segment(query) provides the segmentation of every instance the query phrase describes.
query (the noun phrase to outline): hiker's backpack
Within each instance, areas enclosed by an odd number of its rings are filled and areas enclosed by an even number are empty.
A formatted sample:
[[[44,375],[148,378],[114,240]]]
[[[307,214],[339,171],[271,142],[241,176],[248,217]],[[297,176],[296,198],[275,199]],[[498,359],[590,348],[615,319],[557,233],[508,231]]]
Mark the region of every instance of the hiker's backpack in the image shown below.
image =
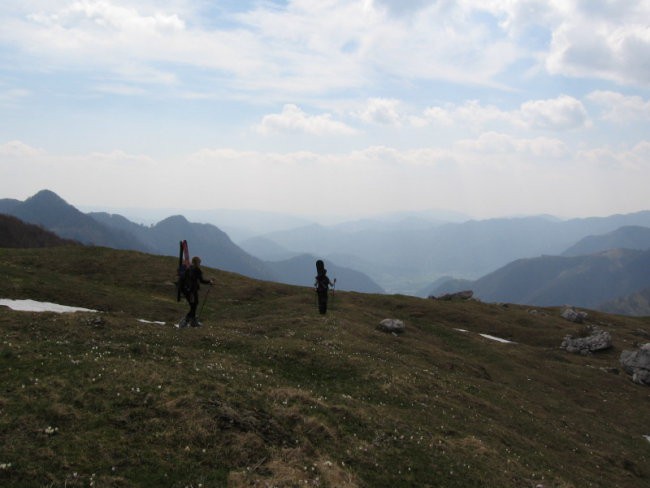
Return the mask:
[[[320,292],[327,291],[329,287],[330,281],[326,274],[320,274],[316,276],[316,290]]]
[[[324,262],[320,259],[316,261],[317,276],[316,277],[316,290],[320,292],[327,291],[330,283],[330,281],[326,274],[326,270],[324,266]]]

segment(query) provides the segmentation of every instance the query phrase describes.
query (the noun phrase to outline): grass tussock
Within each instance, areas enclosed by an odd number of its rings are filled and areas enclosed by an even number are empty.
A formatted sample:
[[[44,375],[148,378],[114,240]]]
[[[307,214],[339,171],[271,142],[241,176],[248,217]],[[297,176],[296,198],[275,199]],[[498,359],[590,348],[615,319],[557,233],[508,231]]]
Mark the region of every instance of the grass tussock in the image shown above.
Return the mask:
[[[0,249],[0,297],[34,299],[100,310],[100,314],[39,314],[0,310],[0,485],[9,487],[52,486],[286,487],[303,486],[338,487],[638,487],[650,484],[650,443],[642,436],[650,434],[649,388],[633,384],[623,373],[613,374],[621,351],[645,340],[650,328],[648,319],[590,313],[589,322],[612,333],[614,348],[594,356],[575,356],[558,349],[563,337],[581,330],[560,318],[558,310],[484,304],[477,302],[443,302],[405,297],[336,292],[330,314],[319,316],[311,289],[251,280],[217,270],[205,269],[205,276],[217,279],[203,311],[204,328],[177,329],[172,325],[185,313],[186,305],[175,301],[173,259],[85,246],[33,250]],[[377,322],[386,317],[400,318],[407,323],[407,332],[399,337],[376,331]],[[514,341],[507,345],[479,336],[479,332]],[[137,319],[164,321],[165,325],[141,322]]]

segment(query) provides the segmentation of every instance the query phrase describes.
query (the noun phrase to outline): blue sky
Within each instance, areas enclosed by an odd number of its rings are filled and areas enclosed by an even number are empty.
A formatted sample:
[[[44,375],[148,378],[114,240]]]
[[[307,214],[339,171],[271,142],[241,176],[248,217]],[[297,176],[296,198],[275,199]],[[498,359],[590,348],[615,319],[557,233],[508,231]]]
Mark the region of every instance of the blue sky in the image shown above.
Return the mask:
[[[259,209],[305,215],[342,214],[351,218],[383,212],[445,208],[478,217],[547,213],[565,217],[624,213],[650,208],[650,28],[650,1],[574,0],[299,0],[277,1],[137,0],[3,0],[0,11],[0,197],[23,199],[46,187],[76,206]]]

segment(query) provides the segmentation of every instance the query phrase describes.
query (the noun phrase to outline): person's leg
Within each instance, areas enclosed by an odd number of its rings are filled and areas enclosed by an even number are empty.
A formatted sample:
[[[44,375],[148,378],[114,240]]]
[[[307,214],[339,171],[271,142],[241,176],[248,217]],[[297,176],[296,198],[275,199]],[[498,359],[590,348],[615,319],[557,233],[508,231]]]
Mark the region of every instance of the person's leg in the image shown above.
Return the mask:
[[[318,295],[319,309],[319,313],[321,314],[325,314],[327,310],[327,303],[328,297],[327,292],[319,292]]]
[[[189,317],[191,320],[195,320],[196,316],[196,312],[198,307],[198,292],[195,292],[191,294],[190,310]]]

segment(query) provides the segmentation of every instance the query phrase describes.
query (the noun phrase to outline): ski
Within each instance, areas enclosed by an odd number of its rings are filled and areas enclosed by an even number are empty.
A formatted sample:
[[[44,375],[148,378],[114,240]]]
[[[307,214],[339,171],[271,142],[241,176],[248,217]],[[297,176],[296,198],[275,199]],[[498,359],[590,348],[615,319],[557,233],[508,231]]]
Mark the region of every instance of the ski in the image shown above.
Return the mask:
[[[185,275],[185,271],[190,267],[190,262],[188,246],[186,239],[179,242],[179,255],[177,273],[177,301],[181,300],[183,281]]]

